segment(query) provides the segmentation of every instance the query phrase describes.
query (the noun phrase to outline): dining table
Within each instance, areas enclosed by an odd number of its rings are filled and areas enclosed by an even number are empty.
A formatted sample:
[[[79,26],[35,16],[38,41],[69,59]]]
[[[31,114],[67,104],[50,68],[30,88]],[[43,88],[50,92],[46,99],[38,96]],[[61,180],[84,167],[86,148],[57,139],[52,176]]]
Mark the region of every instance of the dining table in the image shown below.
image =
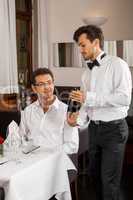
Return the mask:
[[[48,150],[44,148],[39,148],[27,154],[26,153],[18,152],[17,160],[9,157],[11,156],[6,155],[2,158],[0,158],[0,187],[3,187],[5,192],[5,200],[46,200],[50,199],[54,194],[57,200],[71,200],[70,183],[69,184],[68,170],[77,170],[67,154],[62,150]]]

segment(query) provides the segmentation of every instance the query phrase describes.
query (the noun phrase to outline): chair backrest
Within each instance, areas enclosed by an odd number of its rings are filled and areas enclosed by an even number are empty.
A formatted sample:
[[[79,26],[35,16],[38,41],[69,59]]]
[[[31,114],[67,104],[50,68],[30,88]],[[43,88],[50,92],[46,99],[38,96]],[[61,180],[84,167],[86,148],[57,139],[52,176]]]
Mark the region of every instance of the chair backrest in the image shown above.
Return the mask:
[[[68,172],[70,184],[71,183],[77,178],[77,172],[79,172],[74,170],[69,170]],[[78,171],[78,154],[73,154],[69,155],[70,158],[77,169]]]
[[[0,129],[1,137],[6,138],[7,128],[11,121],[13,120],[19,124],[20,122],[20,112],[18,111],[14,111],[6,112],[2,111],[1,113],[0,111]]]

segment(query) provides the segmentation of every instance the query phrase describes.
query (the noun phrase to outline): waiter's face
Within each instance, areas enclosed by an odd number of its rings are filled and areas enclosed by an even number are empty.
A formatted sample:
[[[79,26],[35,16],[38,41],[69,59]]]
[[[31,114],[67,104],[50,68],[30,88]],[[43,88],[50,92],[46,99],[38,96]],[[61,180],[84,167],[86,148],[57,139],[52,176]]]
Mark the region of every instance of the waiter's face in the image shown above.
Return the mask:
[[[39,75],[35,77],[35,84],[36,85],[32,86],[34,92],[36,92],[36,93],[41,95],[45,97],[43,98],[49,98],[53,97],[54,89],[54,82],[51,76],[49,75],[51,74],[45,74],[43,75]]]
[[[88,39],[86,34],[84,33],[80,35],[78,40],[78,44],[80,51],[82,55],[85,60],[93,59],[95,53],[96,43],[94,39],[92,42]]]

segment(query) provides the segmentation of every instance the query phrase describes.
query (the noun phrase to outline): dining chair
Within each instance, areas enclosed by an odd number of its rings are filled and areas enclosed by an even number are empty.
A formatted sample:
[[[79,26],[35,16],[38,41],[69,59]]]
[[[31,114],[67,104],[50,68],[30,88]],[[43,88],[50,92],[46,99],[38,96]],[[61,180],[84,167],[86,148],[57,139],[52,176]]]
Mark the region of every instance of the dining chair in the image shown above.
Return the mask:
[[[1,137],[5,138],[4,139],[8,136],[6,135],[7,133],[7,128],[11,121],[13,120],[19,124],[20,122],[20,112],[18,111],[9,111],[11,112],[7,111],[0,111],[0,129]]]

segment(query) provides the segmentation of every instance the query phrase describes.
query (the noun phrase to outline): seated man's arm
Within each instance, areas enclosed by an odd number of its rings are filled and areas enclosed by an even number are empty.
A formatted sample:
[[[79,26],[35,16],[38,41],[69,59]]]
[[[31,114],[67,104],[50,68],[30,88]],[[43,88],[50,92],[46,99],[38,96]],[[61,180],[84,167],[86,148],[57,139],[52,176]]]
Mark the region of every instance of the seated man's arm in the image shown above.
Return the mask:
[[[63,148],[66,153],[69,154],[77,153],[79,146],[79,140],[78,129],[77,127],[73,127],[68,124],[67,121],[65,121],[64,126],[64,139]]]

